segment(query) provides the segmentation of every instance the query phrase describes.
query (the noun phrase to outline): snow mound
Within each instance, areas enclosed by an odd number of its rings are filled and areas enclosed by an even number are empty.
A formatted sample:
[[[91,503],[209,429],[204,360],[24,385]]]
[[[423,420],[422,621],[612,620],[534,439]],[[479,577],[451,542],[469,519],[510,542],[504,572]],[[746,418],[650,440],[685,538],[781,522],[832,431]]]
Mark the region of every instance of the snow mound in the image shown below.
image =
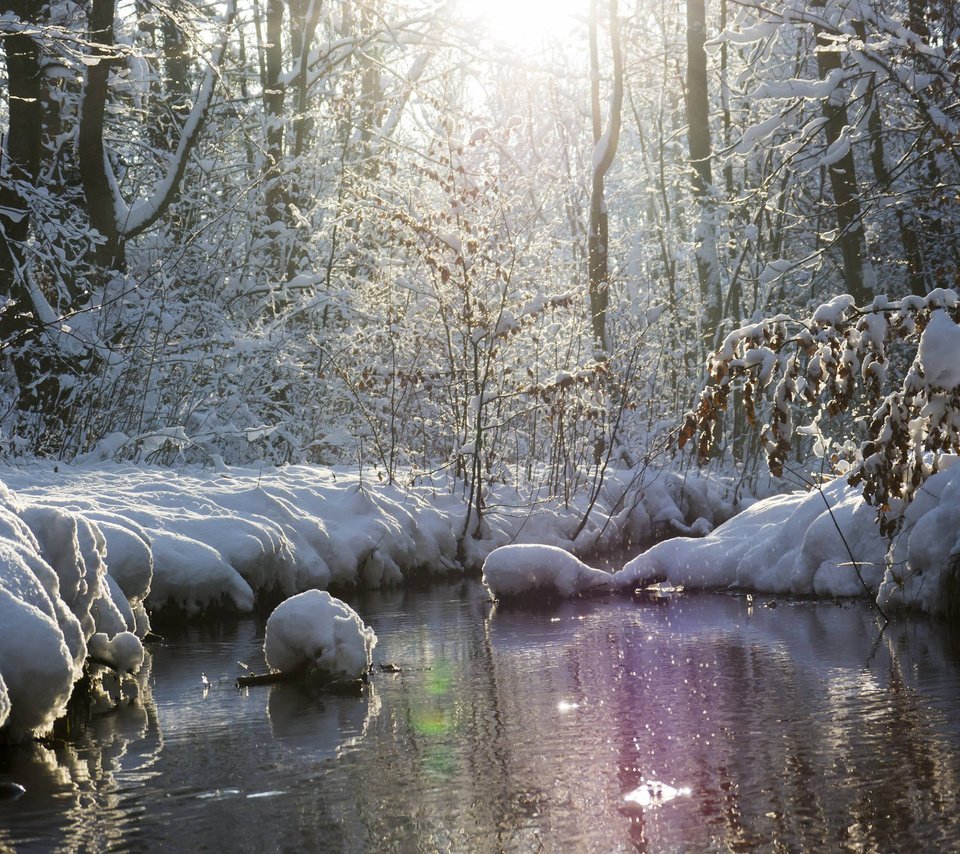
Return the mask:
[[[960,362],[957,358],[957,353],[960,348],[960,328],[943,309],[937,309],[932,312],[930,319],[921,336],[917,357],[922,366],[926,381],[932,386],[946,390],[955,390],[960,383]]]
[[[952,565],[960,555],[960,467],[955,456],[940,461],[941,471],[929,477],[904,514],[904,530],[895,540],[878,600],[882,606],[893,608],[914,608],[929,612],[943,611],[950,607],[943,594],[943,588]]]
[[[154,574],[148,603],[157,606],[172,603],[180,606],[189,614],[194,614],[212,606],[224,604],[242,612],[251,612],[254,602],[254,593],[242,576],[213,548],[200,541],[175,533],[157,532],[152,539]]]
[[[377,639],[373,630],[365,625],[359,615],[348,605],[325,591],[309,590],[285,600],[273,612],[267,621],[264,650],[269,668],[289,674],[309,673],[336,679],[357,679],[369,669]]]
[[[89,653],[122,671],[136,671],[143,661],[143,650],[140,637],[150,627],[141,603],[128,599],[106,569],[106,541],[97,525],[74,511],[14,497],[5,487],[0,488],[0,729],[0,739],[14,741],[48,732],[65,709]]]
[[[682,537],[662,542],[630,561],[612,580],[618,588],[625,589],[662,579],[687,588],[739,588],[790,595],[849,596],[875,595],[883,578],[887,545],[875,525],[875,510],[864,503],[859,492],[839,477],[818,491],[775,496],[753,504],[705,537],[696,539]]]
[[[0,673],[0,729],[4,726],[9,716],[11,708],[11,702],[9,697],[9,693],[2,675]]]
[[[15,741],[35,733],[47,732],[66,708],[74,683],[81,673],[65,643],[63,633],[53,618],[36,606],[17,597],[10,589],[0,586],[0,675],[5,685],[4,692],[7,701],[0,700],[0,706],[6,707],[4,735],[9,739]],[[5,560],[0,557],[0,570],[6,570]]]
[[[542,591],[567,598],[587,591],[609,589],[611,576],[604,571],[590,567],[568,552],[556,546],[525,544],[515,544],[499,547],[490,553],[483,564],[483,582],[494,598],[511,598]]]
[[[144,651],[140,640],[134,633],[127,631],[117,633],[111,638],[102,632],[95,633],[91,638],[88,645],[90,656],[108,664],[121,673],[133,673],[138,671],[143,663]]]

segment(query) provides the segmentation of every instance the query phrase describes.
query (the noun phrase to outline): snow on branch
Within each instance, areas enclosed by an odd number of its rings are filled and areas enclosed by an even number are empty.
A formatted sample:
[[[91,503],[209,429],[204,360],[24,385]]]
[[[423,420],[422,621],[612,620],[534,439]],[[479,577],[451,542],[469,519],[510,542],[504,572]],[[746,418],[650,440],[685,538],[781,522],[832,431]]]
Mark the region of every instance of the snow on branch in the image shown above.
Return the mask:
[[[798,321],[782,314],[733,330],[709,360],[709,384],[701,393],[697,408],[687,413],[677,436],[680,449],[699,431],[698,452],[703,461],[715,445],[731,391],[736,385],[741,389],[743,410],[750,426],[758,427],[757,398],[768,391],[772,399],[768,422],[759,426],[771,473],[780,476],[795,434],[794,415],[805,409],[817,420],[822,412],[830,416],[849,410],[859,386],[880,402],[869,420],[868,435],[848,473],[851,485],[863,484],[864,499],[877,509],[882,534],[891,535],[898,530],[903,512],[926,479],[937,470],[941,455],[960,453],[960,364],[955,356],[960,349],[960,303],[954,290],[936,289],[925,297],[910,296],[893,302],[880,295],[868,307],[858,308],[850,295],[841,295],[818,307],[808,319]],[[898,389],[888,391],[889,346],[896,342],[913,347],[915,355]]]
[[[184,174],[190,154],[195,146],[205,122],[228,43],[236,8],[236,0],[228,0],[222,20],[221,40],[211,53],[206,73],[201,83],[192,109],[183,126],[177,148],[170,161],[166,175],[157,185],[149,198],[133,205],[118,222],[118,230],[126,239],[135,236],[150,227],[164,212],[175,197]]]

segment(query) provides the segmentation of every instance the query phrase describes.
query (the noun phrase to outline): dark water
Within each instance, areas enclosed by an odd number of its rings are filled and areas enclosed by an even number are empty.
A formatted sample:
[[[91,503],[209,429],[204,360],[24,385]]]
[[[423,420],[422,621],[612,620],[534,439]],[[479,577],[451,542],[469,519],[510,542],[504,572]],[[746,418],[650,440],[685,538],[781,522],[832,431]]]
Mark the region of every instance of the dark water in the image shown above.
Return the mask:
[[[289,685],[236,690],[237,660],[262,668],[262,629],[254,620],[190,631],[153,650],[141,702],[95,718],[67,743],[0,753],[0,782],[22,782],[28,792],[17,800],[0,800],[0,850],[241,851],[939,851],[960,850],[960,651],[939,628],[922,621],[899,622],[882,633],[866,607],[782,602],[775,609],[724,595],[687,596],[659,604],[610,599],[560,605],[548,612],[491,609],[477,584],[371,596],[354,603],[381,638],[374,659],[401,665],[402,673],[377,672],[364,698],[319,697]],[[204,691],[201,672],[213,683]]]

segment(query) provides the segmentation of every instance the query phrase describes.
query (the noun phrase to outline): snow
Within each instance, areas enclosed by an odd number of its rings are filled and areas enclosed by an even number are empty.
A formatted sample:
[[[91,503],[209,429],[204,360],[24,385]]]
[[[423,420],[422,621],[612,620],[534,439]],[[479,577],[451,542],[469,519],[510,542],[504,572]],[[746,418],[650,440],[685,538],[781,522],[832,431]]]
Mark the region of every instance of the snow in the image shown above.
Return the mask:
[[[343,679],[355,679],[363,675],[371,666],[373,650],[377,641],[375,634],[350,606],[325,591],[309,590],[292,597],[281,603],[268,618],[264,646],[266,660],[271,669],[290,674],[309,672],[328,677]]]
[[[445,480],[401,487],[378,482],[369,472],[302,466],[242,468],[223,466],[176,470],[102,462],[94,454],[80,466],[32,460],[29,466],[0,468],[0,709],[6,721],[0,739],[15,740],[46,732],[64,707],[89,656],[121,674],[137,672],[143,659],[142,639],[150,629],[149,613],[173,607],[190,616],[217,610],[250,612],[258,595],[290,597],[312,589],[395,586],[413,577],[448,575],[479,567],[496,547],[518,542],[488,563],[490,579],[496,577],[498,563],[520,548],[526,570],[563,593],[587,589],[605,576],[571,556],[645,540],[662,531],[705,532],[734,512],[726,488],[719,483],[660,472],[642,478],[635,469],[610,472],[586,525],[580,525],[585,500],[577,499],[568,507],[501,485],[488,493],[483,537],[457,542],[464,529],[466,497]]]
[[[855,300],[850,294],[842,294],[835,297],[828,302],[820,305],[813,313],[813,322],[825,325],[838,326],[841,322],[846,311],[855,305]]]
[[[483,564],[483,582],[495,598],[510,598],[534,592],[552,593],[567,598],[587,591],[608,588],[610,581],[609,573],[590,567],[568,552],[555,546],[528,544],[513,544],[500,547],[490,553]]]
[[[0,729],[4,726],[10,714],[11,707],[11,703],[8,690],[5,681],[0,673]]]
[[[142,639],[151,628],[148,613],[173,606],[190,616],[216,609],[249,612],[258,595],[289,597],[334,585],[375,587],[400,584],[411,575],[459,573],[480,565],[490,552],[507,542],[548,543],[556,548],[546,550],[581,588],[598,575],[567,553],[646,539],[658,530],[707,529],[733,512],[721,488],[667,474],[645,482],[632,471],[613,472],[597,500],[594,513],[578,533],[582,504],[566,509],[539,500],[537,514],[517,514],[510,508],[534,506],[535,498],[504,487],[487,501],[505,510],[488,509],[483,538],[467,540],[458,554],[458,538],[464,527],[465,499],[445,482],[402,487],[372,481],[368,473],[303,466],[249,468],[171,469],[104,463],[94,454],[81,466],[32,461],[29,467],[0,469],[0,681],[1,739],[14,740],[45,733],[62,712],[89,656],[122,674],[136,672],[143,660]]]
[[[960,383],[960,360],[957,355],[960,351],[960,328],[943,309],[937,309],[932,312],[930,319],[921,336],[917,358],[923,370],[924,377],[928,384],[942,390],[955,390]]]
[[[877,532],[873,510],[862,501],[858,491],[839,478],[817,491],[777,496],[755,503],[702,539],[677,538],[660,543],[633,560],[614,576],[614,585],[625,589],[663,578],[673,584],[691,588],[738,588],[793,595],[856,596],[866,593],[857,575],[857,566],[872,596],[876,594],[884,575],[886,542]]]
[[[143,663],[144,653],[142,645],[139,639],[134,633],[127,631],[120,631],[111,638],[105,632],[97,632],[91,637],[88,647],[91,658],[97,659],[110,665],[120,672],[137,672]]]
[[[892,608],[907,607],[932,612],[941,609],[944,604],[940,599],[941,584],[950,568],[950,563],[960,552],[960,466],[956,465],[956,458],[948,457],[941,461],[941,471],[931,476],[904,514],[905,524],[903,533],[897,538],[891,551],[890,567],[881,586],[879,601]]]
[[[904,514],[904,529],[892,543],[878,535],[875,512],[842,477],[805,492],[774,496],[738,508],[723,481],[665,471],[611,470],[585,525],[577,498],[567,507],[500,485],[487,491],[482,537],[462,539],[467,498],[445,480],[401,487],[376,481],[369,472],[302,466],[173,470],[122,464],[55,465],[39,461],[0,472],[0,740],[16,740],[45,733],[63,711],[88,657],[111,667],[121,679],[141,667],[150,611],[174,607],[191,616],[219,608],[242,613],[252,609],[258,596],[280,596],[283,601],[269,620],[265,650],[270,666],[286,671],[312,667],[354,677],[368,666],[375,637],[353,610],[325,590],[396,585],[427,573],[441,576],[481,567],[485,584],[495,598],[627,591],[660,580],[686,588],[739,588],[772,593],[836,597],[869,596],[885,608],[942,609],[941,584],[954,556],[960,554],[960,467],[943,455],[934,474]],[[947,383],[958,379],[944,352],[958,329],[946,314],[935,308],[920,357],[926,371]],[[659,542],[614,574],[593,568],[578,557],[677,533],[689,535]]]

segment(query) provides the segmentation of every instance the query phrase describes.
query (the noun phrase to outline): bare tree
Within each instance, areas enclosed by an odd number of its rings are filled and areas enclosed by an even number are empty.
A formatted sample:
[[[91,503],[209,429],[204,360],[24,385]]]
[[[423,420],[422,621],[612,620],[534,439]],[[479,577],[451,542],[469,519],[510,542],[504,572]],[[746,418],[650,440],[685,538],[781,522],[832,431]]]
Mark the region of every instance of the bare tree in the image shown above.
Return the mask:
[[[609,20],[613,74],[613,80],[606,129],[602,124],[601,109],[598,34],[599,0],[592,0],[589,27],[591,67],[591,99],[594,151],[591,176],[590,221],[588,236],[589,297],[592,328],[596,350],[602,355],[610,351],[606,324],[609,301],[609,238],[608,213],[604,192],[604,179],[615,157],[619,142],[623,96],[623,59],[620,37],[617,0],[609,0]]]

